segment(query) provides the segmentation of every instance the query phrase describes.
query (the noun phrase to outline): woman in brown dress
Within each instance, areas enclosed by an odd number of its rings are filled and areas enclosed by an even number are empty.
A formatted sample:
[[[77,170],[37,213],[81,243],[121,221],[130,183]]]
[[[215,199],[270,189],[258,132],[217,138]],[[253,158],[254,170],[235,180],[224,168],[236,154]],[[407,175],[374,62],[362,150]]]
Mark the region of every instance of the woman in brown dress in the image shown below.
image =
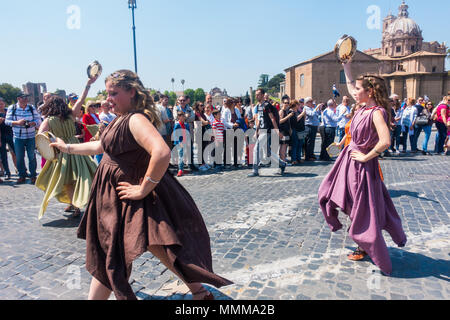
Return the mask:
[[[209,234],[197,206],[189,194],[177,180],[167,172],[170,158],[170,150],[156,129],[160,121],[150,94],[134,72],[120,69],[105,80],[108,99],[118,117],[101,133],[100,140],[76,145],[66,145],[61,139],[52,145],[64,152],[87,155],[105,153],[93,182],[89,203],[78,230],[78,237],[87,240],[86,267],[93,277],[88,299],[108,299],[112,290],[117,299],[137,299],[128,281],[131,274],[133,260],[148,250],[168,268],[185,282],[197,300],[215,298],[200,283],[208,283],[218,287],[233,283],[213,273]]]

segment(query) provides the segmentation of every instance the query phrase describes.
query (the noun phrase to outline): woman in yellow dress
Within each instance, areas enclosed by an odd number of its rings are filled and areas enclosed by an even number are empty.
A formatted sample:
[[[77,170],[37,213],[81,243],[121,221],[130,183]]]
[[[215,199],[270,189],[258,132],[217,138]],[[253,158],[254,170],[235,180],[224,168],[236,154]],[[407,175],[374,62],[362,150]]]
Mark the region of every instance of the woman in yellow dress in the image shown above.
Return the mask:
[[[86,206],[88,202],[91,184],[97,168],[95,161],[90,156],[83,156],[64,153],[59,153],[54,161],[47,161],[38,177],[35,185],[45,192],[44,198],[39,213],[39,220],[43,217],[45,211],[51,198],[55,198],[60,202],[69,204],[76,210],[72,216],[73,219],[81,215],[80,209]],[[76,137],[75,119],[78,114],[83,102],[86,98],[91,84],[97,79],[95,78],[89,80],[82,96],[71,110],[62,98],[56,96],[51,98],[45,105],[43,109],[43,113],[46,117],[39,129],[39,133],[50,132],[57,137],[70,144],[76,144],[80,142]]]

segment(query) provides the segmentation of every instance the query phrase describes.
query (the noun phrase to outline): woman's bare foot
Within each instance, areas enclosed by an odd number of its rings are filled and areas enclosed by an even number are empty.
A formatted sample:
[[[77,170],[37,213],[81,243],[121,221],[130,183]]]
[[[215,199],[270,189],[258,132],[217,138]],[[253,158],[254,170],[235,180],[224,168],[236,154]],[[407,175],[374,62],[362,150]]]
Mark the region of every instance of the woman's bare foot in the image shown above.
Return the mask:
[[[214,295],[209,291],[205,288],[203,286],[200,290],[194,293],[192,293],[193,297],[193,300],[214,300]]]

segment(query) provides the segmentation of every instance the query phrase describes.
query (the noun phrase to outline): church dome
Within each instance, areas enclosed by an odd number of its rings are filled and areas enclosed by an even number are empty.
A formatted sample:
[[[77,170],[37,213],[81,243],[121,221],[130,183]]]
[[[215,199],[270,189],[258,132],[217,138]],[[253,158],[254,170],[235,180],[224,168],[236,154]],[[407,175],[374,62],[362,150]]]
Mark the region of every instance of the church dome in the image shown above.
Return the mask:
[[[402,17],[395,19],[389,26],[386,31],[388,34],[393,36],[399,32],[403,33],[404,34],[417,36],[421,34],[421,30],[417,23],[413,20],[410,18],[405,17]]]
[[[399,13],[397,18],[393,20],[386,30],[386,33],[390,36],[395,36],[398,32],[404,35],[413,36],[421,36],[422,32],[419,26],[413,19],[409,18],[408,7],[403,0],[402,4],[399,8]]]

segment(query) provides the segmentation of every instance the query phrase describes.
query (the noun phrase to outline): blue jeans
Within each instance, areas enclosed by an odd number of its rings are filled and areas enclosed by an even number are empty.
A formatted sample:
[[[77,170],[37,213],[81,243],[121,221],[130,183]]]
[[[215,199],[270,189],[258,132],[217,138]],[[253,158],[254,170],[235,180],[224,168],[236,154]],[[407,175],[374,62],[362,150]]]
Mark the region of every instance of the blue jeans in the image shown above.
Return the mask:
[[[183,144],[179,143],[177,146],[178,156],[178,167],[179,171],[183,171],[184,167],[184,151]]]
[[[27,175],[25,163],[25,150],[27,154],[30,174],[30,178],[36,178],[37,174],[36,173],[37,163],[35,153],[35,138],[26,139],[22,139],[14,138],[14,143],[17,160],[17,165],[19,173],[19,178],[26,178]]]
[[[292,131],[291,137],[292,145],[292,155],[291,160],[294,161],[300,161],[302,157],[302,152],[304,141],[304,139],[300,139],[299,140],[297,132],[298,133],[294,128]]]
[[[392,135],[391,150],[395,150],[400,151],[401,137],[402,129],[401,125],[396,125],[393,130]]]
[[[278,150],[275,152],[271,152],[271,132],[266,133],[260,133],[254,147],[253,154],[253,172],[258,174],[259,170],[259,166],[260,160],[263,160],[261,156],[264,152],[265,148],[267,157],[270,157],[272,168],[276,163],[281,168],[286,166],[286,163],[279,158],[278,154]]]
[[[424,126],[423,129],[425,133],[425,138],[422,146],[422,150],[426,152],[428,151],[428,145],[432,130],[432,126],[430,125],[428,126]]]
[[[412,151],[417,151],[417,143],[421,132],[424,127],[425,126],[420,126],[416,125],[414,128],[414,133],[413,138],[411,142],[411,147]]]
[[[338,142],[342,141],[343,137],[344,139],[345,133],[345,127],[342,128],[338,127],[337,126],[337,130],[336,133],[338,137]]]

